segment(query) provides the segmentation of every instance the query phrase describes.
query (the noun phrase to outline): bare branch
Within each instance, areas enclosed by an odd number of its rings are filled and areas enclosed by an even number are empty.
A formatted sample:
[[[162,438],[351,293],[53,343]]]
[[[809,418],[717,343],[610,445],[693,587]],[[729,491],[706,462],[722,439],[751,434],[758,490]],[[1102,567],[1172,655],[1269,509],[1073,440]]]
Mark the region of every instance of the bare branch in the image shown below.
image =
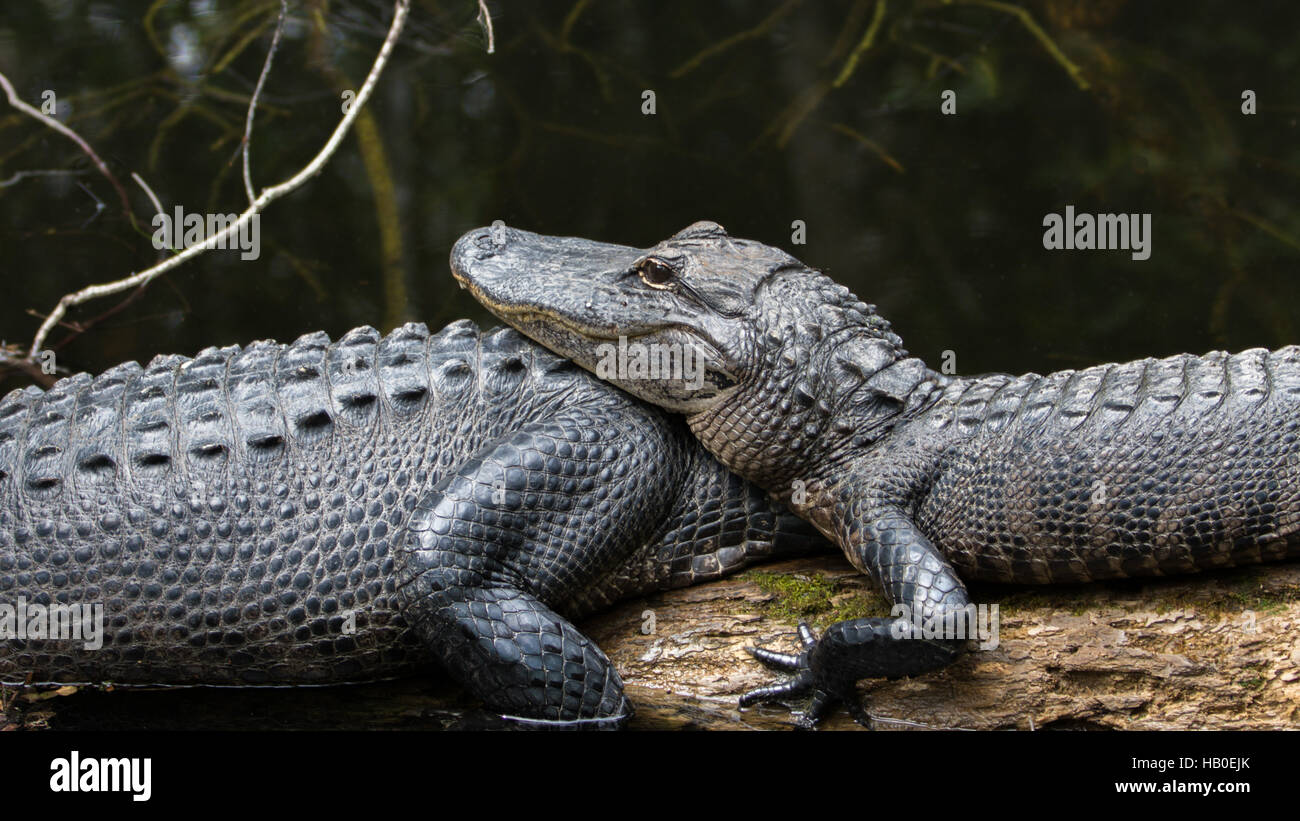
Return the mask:
[[[762,36],[804,0],[787,0],[754,27],[743,31],[711,44],[670,72],[669,77],[676,79],[681,78],[695,69],[702,63],[740,43]]]
[[[90,145],[73,130],[56,119],[46,115],[21,99],[6,76],[0,71],[0,86],[4,91],[10,105],[75,142],[116,189],[124,212],[134,224],[134,219],[125,190],[103,161]]]
[[[16,184],[24,179],[42,177],[75,176],[80,176],[87,172],[83,170],[67,169],[35,169],[16,172],[8,178],[0,181],[0,188],[8,187]]]
[[[163,215],[164,213],[161,203],[155,194],[143,179],[136,173],[132,171],[132,177],[145,192],[153,205],[157,214]]]
[[[242,148],[243,152],[243,177],[246,194],[250,205],[255,199],[250,170],[250,143],[257,102],[262,91],[281,38],[288,10],[286,0],[280,0],[280,11],[276,27],[257,83],[249,102]]]
[[[313,176],[318,174],[335,152],[373,90],[390,56],[408,15],[410,0],[397,0],[390,29],[361,88],[324,146],[303,169],[286,181],[267,188],[236,219],[220,231],[145,270],[115,282],[93,285],[64,296],[44,321],[33,341],[29,354],[35,360],[50,331],[62,320],[69,308],[87,301],[140,286],[219,244],[224,244],[226,238],[237,232],[270,203],[297,189]]]
[[[493,24],[491,16],[486,4],[485,0],[478,0],[479,14],[477,20],[485,29],[488,40],[486,51],[489,54],[494,53],[495,47]]]
[[[873,18],[863,36],[849,57],[839,74],[833,82],[833,87],[838,88],[844,85],[852,75],[862,55],[866,53],[872,46],[882,23],[886,12],[886,0],[877,0]]]
[[[1035,21],[1031,13],[1020,6],[998,0],[942,0],[946,5],[955,2],[967,5],[976,5],[990,8],[1017,18],[1025,29],[1036,38],[1049,54],[1069,75],[1081,91],[1091,88],[1079,66],[1070,60],[1053,40]]]
[[[76,181],[76,185],[90,198],[95,202],[95,211],[80,227],[83,229],[96,219],[106,208],[104,202],[89,189],[86,185],[79,181]]]

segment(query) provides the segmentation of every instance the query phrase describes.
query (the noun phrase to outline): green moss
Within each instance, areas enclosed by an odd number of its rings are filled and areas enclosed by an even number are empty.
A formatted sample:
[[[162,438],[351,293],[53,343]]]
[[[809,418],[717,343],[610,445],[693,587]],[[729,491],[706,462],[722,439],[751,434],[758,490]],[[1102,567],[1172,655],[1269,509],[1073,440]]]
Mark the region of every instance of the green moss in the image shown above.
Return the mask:
[[[768,614],[780,620],[793,623],[803,620],[820,629],[842,620],[882,614],[872,613],[877,604],[876,597],[860,591],[847,595],[832,581],[821,575],[782,574],[765,571],[751,571],[741,576],[775,598],[763,605]]]
[[[888,609],[881,595],[866,592],[844,580],[838,584],[820,574],[784,574],[754,569],[741,576],[775,598],[764,607],[773,617],[790,622],[804,620],[820,628],[845,619],[887,615]],[[1203,590],[1163,599],[1156,606],[1157,612],[1192,608],[1207,618],[1216,618],[1248,610],[1264,615],[1282,612],[1289,604],[1300,600],[1300,588],[1289,587],[1280,591],[1263,592],[1262,575],[1256,571],[1232,581],[1232,589],[1207,595]],[[1004,619],[1026,610],[1058,609],[1077,617],[1114,603],[1115,599],[1139,600],[1124,609],[1143,609],[1141,592],[1118,591],[1100,594],[1093,592],[1074,595],[1053,587],[1032,587],[1003,593],[998,600]]]
[[[1264,585],[1268,577],[1256,567],[1226,577],[1224,581],[1230,588],[1225,591],[1211,587],[1198,591],[1192,591],[1176,597],[1160,608],[1161,612],[1169,609],[1193,608],[1208,618],[1228,617],[1248,610],[1263,614],[1274,614],[1284,611],[1288,605],[1300,599],[1300,588],[1292,587],[1265,592]]]
[[[1282,591],[1280,595],[1263,593],[1258,579],[1247,579],[1236,585],[1234,590],[1230,591],[1226,596],[1227,600],[1245,610],[1250,610],[1267,614],[1277,613],[1285,610],[1288,604],[1300,598],[1300,590],[1288,589]]]

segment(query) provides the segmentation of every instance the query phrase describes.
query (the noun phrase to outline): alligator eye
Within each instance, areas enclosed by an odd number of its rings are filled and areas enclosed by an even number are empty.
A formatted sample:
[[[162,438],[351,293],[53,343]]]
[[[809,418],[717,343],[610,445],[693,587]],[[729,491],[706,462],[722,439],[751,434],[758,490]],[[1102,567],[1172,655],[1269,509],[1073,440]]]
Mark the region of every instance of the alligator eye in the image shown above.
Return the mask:
[[[676,275],[674,270],[667,264],[657,259],[649,258],[638,265],[637,272],[643,281],[650,287],[663,290],[667,290],[671,288]]]

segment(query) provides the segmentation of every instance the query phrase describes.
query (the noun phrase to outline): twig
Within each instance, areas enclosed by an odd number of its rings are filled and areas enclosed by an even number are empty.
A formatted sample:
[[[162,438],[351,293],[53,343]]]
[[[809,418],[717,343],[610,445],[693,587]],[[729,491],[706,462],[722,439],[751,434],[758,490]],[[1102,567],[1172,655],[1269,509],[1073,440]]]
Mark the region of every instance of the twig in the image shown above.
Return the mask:
[[[288,10],[286,0],[280,0],[280,12],[270,47],[269,48],[259,78],[249,102],[243,141],[243,178],[246,194],[250,204],[254,202],[255,196],[251,179],[250,162],[250,143],[257,102],[265,83],[281,38]]]
[[[967,73],[965,67],[958,61],[918,43],[908,42],[908,47],[930,58],[931,62],[926,78],[932,78],[936,73],[938,65],[944,65],[961,74]]]
[[[160,202],[156,195],[143,179],[136,173],[132,171],[132,177],[144,191],[154,206],[156,214],[164,215],[164,211]]]
[[[956,2],[966,5],[977,5],[996,10],[1017,18],[1025,29],[1029,31],[1044,47],[1048,52],[1067,72],[1081,90],[1088,90],[1091,86],[1083,76],[1082,69],[1065,55],[1051,38],[1035,21],[1030,13],[1025,8],[997,0],[943,0],[947,5]]]
[[[12,176],[4,180],[0,180],[0,188],[8,187],[28,178],[66,176],[80,176],[87,172],[83,170],[69,169],[35,169],[15,172]]]
[[[6,76],[0,71],[0,86],[4,91],[11,106],[33,118],[75,142],[116,189],[124,212],[134,224],[134,219],[125,190],[103,161],[88,143],[69,127],[31,106],[21,99]]]
[[[88,320],[73,322],[63,322],[59,324],[69,329],[70,333],[65,336],[62,340],[49,346],[48,350],[59,352],[75,338],[85,333],[104,320],[109,318],[127,308],[144,294],[145,290],[144,285],[135,289],[121,301],[98,315]]]
[[[20,353],[13,353],[0,347],[0,367],[10,368],[20,372],[36,383],[46,388],[51,387],[57,380],[57,375],[45,373],[41,366],[31,359]],[[4,707],[0,704],[0,713],[4,712]],[[0,688],[1,693],[4,688]]]
[[[146,34],[156,53],[166,61],[168,54],[160,39],[154,26],[154,18],[163,6],[167,5],[169,0],[154,0],[145,14],[142,21]]]
[[[50,331],[62,320],[69,308],[87,301],[142,285],[215,246],[237,231],[270,203],[299,188],[309,179],[319,173],[335,152],[373,90],[390,56],[408,15],[410,0],[396,0],[393,19],[389,31],[361,88],[350,106],[323,147],[306,166],[288,180],[267,188],[232,222],[222,230],[145,270],[115,282],[89,286],[77,292],[65,295],[46,318],[34,338],[29,355],[35,360]]]
[[[263,21],[253,27],[236,41],[234,45],[219,58],[206,73],[210,76],[218,76],[235,60],[240,56],[247,47],[257,40],[270,25],[270,21]],[[255,5],[251,13],[254,15],[261,14],[262,10]],[[244,18],[236,18],[233,22],[236,27],[242,24]]]
[[[577,21],[588,5],[591,0],[577,0],[577,1],[566,16],[563,22],[559,36],[561,43],[566,44],[568,43],[572,30]]]
[[[855,0],[853,5],[844,19],[844,23],[831,48],[827,51],[818,64],[822,68],[839,62],[850,49],[852,33],[858,30],[861,23],[865,18],[868,7],[874,4],[873,0]]]
[[[764,139],[774,131],[779,131],[776,141],[777,147],[784,148],[800,125],[821,103],[831,90],[831,84],[822,78],[794,99],[762,134],[760,139]]]
[[[905,173],[905,167],[892,156],[878,143],[845,124],[836,122],[830,125],[832,129],[859,142],[864,145],[879,157],[886,164],[899,174]]]
[[[491,16],[486,4],[485,0],[478,0],[479,14],[477,20],[485,29],[488,40],[486,51],[489,54],[494,53],[495,45],[493,25]]]
[[[76,181],[76,185],[89,197],[95,202],[95,212],[79,227],[83,230],[92,222],[105,210],[106,206],[102,200],[98,197],[82,182]]]
[[[669,76],[674,79],[678,79],[696,68],[707,59],[741,42],[761,36],[792,10],[800,4],[803,0],[788,0],[756,26],[714,43],[704,49],[671,72]]]
[[[1255,214],[1238,208],[1230,208],[1228,212],[1239,218],[1280,242],[1300,251],[1300,240],[1286,232],[1286,230]]]
[[[874,16],[860,41],[847,60],[840,73],[833,82],[833,87],[839,88],[848,80],[855,70],[861,56],[871,48],[884,18],[886,10],[886,0],[877,0]]]
[[[599,85],[602,99],[608,102],[613,100],[611,81],[598,56],[587,50],[575,45],[571,41],[564,39],[562,34],[558,36],[551,33],[544,27],[534,21],[533,27],[536,32],[548,46],[560,53],[572,54],[578,57],[588,65]]]

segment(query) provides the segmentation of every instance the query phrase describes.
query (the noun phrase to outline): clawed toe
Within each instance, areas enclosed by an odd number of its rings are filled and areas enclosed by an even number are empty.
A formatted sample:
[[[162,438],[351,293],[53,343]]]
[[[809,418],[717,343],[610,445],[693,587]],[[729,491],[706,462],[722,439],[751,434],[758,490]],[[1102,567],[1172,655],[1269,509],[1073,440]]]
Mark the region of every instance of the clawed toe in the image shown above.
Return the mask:
[[[871,721],[858,699],[852,682],[847,682],[847,688],[831,686],[814,672],[810,665],[810,658],[818,640],[806,622],[799,622],[798,633],[802,650],[799,654],[781,653],[754,646],[747,648],[754,657],[770,667],[796,675],[783,682],[751,690],[740,697],[739,706],[743,708],[759,703],[787,697],[798,697],[811,694],[811,700],[806,710],[796,715],[796,726],[802,729],[814,729],[835,704],[843,703],[856,722],[870,729]]]
[[[812,681],[811,676],[802,674],[787,681],[748,691],[740,697],[739,706],[743,708],[762,702],[785,696],[800,696],[811,687]]]
[[[801,668],[801,659],[799,655],[774,652],[760,647],[751,646],[746,649],[756,658],[765,664],[783,671],[797,673]]]
[[[802,645],[805,652],[811,650],[817,643],[817,639],[809,625],[804,621],[798,622],[798,634]]]
[[[799,625],[799,635],[804,652],[797,654],[781,653],[754,646],[746,648],[756,659],[773,668],[795,674],[792,678],[782,682],[748,691],[740,697],[739,706],[743,708],[759,703],[785,697],[797,697],[803,695],[812,689],[814,678],[808,664],[808,651],[816,642],[806,624],[802,622]]]
[[[780,653],[763,648],[751,646],[747,648],[750,653],[765,664],[785,672],[798,673],[808,670],[807,654],[817,645],[817,639],[812,630],[806,622],[800,621],[798,625],[798,635],[803,653],[798,654]]]

